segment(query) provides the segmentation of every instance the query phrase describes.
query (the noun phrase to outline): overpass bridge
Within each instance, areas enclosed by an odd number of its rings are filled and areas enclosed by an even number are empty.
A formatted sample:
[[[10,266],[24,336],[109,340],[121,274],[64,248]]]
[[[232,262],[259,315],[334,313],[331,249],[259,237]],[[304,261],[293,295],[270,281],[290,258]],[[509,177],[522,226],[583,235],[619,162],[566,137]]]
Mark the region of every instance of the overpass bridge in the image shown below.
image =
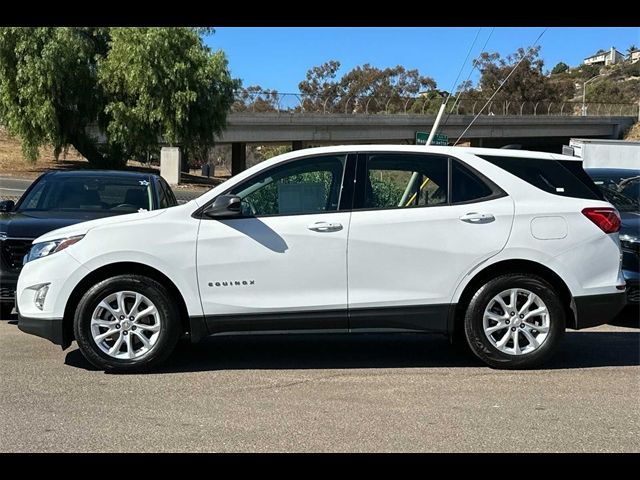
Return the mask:
[[[368,114],[302,112],[259,112],[245,111],[230,113],[227,118],[227,127],[217,139],[217,143],[232,144],[232,170],[234,174],[246,167],[246,143],[291,143],[293,149],[324,145],[354,143],[414,143],[416,131],[430,132],[435,120],[435,115],[378,113]],[[638,120],[638,113],[624,115],[567,115],[541,114],[480,115],[461,141],[469,141],[472,146],[497,147],[517,143],[528,149],[557,152],[561,152],[563,145],[568,144],[571,137],[620,139],[624,131]],[[438,132],[447,135],[452,143],[458,138],[473,119],[475,115],[452,115],[442,121]]]
[[[430,98],[429,94],[407,97],[392,91],[388,96],[346,96],[336,95],[329,91],[319,95],[245,89],[236,92],[236,99],[227,118],[227,129],[218,137],[218,143],[232,144],[232,172],[236,173],[246,167],[246,143],[291,143],[293,149],[324,145],[352,143],[414,143],[416,131],[429,132],[432,128],[442,98]],[[509,144],[521,144],[523,148],[559,152],[571,137],[619,139],[629,126],[640,119],[640,104],[603,103],[585,102],[519,101],[467,98],[463,92],[449,105],[438,130],[455,142],[478,114],[477,119],[461,140],[474,146],[499,147]]]

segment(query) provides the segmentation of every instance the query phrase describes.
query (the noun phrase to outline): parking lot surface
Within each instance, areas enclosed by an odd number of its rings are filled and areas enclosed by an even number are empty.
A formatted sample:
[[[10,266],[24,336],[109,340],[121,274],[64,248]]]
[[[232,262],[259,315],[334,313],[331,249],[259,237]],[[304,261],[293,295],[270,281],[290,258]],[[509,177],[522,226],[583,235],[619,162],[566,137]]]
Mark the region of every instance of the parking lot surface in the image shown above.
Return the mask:
[[[111,375],[92,369],[74,345],[65,352],[47,341],[20,332],[14,322],[0,320],[0,451],[162,452],[167,451],[209,452],[324,451],[449,451],[554,452],[559,451],[640,452],[640,329],[632,322],[567,333],[562,349],[546,369],[527,371],[494,371],[465,353],[450,346],[444,337],[406,334],[253,336],[211,337],[196,346],[182,345],[161,371],[143,375]]]

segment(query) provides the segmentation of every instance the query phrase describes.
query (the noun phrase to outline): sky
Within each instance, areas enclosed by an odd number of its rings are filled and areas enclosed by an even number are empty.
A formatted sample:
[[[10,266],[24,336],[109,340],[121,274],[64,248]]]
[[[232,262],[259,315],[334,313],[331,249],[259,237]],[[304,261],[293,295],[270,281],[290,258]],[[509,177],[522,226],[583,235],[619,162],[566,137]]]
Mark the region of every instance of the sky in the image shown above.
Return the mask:
[[[498,52],[502,55],[514,52],[518,48],[531,46],[545,27],[499,27],[492,31],[492,27],[441,27],[418,28],[414,27],[377,28],[372,27],[220,27],[204,40],[213,50],[222,49],[226,53],[232,77],[242,79],[243,86],[257,85],[285,93],[298,93],[298,83],[303,80],[308,69],[330,60],[341,61],[340,76],[357,66],[367,63],[379,68],[401,65],[408,69],[417,68],[421,74],[435,78],[438,88],[450,91],[461,69],[460,82],[466,79],[472,69],[471,59],[477,57],[486,41],[485,51]],[[562,61],[572,66],[580,64],[584,58],[601,49],[609,49],[612,45],[624,54],[632,43],[640,47],[640,28],[618,27],[549,27],[539,41],[546,70]],[[470,78],[477,81],[477,71]],[[463,63],[472,46],[469,58]]]

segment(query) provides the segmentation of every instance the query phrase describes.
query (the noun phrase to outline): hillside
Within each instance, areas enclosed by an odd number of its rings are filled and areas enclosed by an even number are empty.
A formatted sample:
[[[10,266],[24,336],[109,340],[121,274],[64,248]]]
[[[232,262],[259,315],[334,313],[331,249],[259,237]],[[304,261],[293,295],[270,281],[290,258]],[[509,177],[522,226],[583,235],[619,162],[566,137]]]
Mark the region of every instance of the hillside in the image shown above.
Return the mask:
[[[609,103],[636,103],[640,101],[640,61],[633,63],[626,61],[621,63],[602,67],[582,65],[570,68],[562,73],[550,74],[549,80],[553,82],[574,83],[573,97],[564,99],[570,101],[581,101],[582,99],[584,81],[599,75],[603,78],[591,81],[587,86],[586,98],[587,102]]]
[[[624,139],[626,140],[633,141],[640,141],[640,123],[635,123],[632,127],[625,135]]]

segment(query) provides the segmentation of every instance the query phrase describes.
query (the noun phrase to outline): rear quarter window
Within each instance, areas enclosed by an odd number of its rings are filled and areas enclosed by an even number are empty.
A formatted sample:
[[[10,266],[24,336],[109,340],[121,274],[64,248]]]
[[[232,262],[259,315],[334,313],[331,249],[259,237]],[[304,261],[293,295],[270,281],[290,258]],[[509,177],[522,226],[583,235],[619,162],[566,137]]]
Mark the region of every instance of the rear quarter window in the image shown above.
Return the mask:
[[[530,184],[548,193],[561,196],[597,200],[604,200],[597,187],[584,171],[579,161],[562,161],[523,157],[513,157],[482,155],[477,155],[482,159],[486,160],[516,176]]]

